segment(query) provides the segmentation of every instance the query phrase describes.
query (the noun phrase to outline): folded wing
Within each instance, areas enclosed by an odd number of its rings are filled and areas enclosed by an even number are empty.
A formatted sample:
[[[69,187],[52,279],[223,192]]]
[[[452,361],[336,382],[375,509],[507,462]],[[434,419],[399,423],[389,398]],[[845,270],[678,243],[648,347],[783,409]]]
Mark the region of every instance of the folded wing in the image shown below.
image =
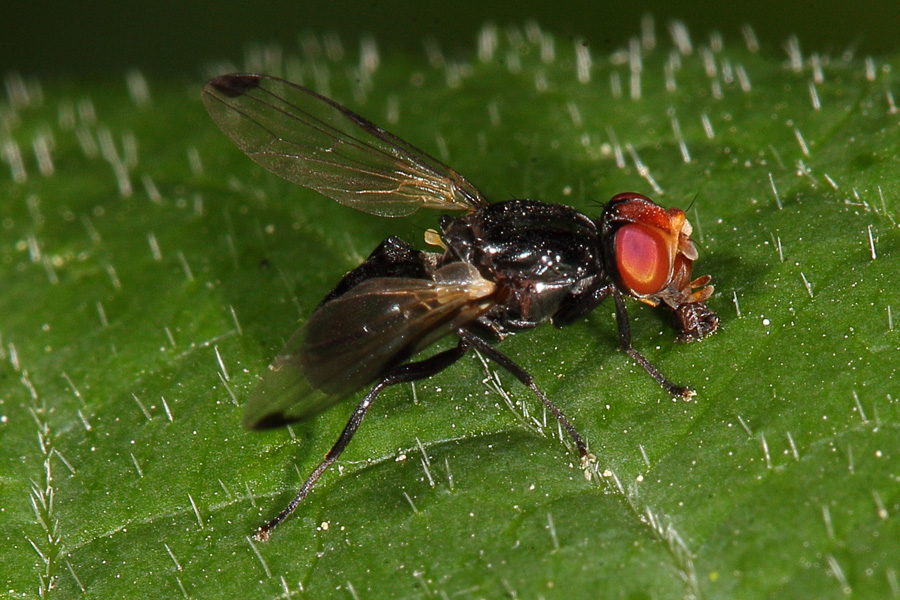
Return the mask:
[[[366,280],[346,293],[321,305],[281,351],[250,398],[244,417],[245,426],[256,429],[273,427],[312,416],[362,387],[375,381],[393,367],[402,363],[437,339],[474,320],[491,306],[494,284],[482,278],[471,265],[455,263],[437,270],[434,280],[384,277]]]

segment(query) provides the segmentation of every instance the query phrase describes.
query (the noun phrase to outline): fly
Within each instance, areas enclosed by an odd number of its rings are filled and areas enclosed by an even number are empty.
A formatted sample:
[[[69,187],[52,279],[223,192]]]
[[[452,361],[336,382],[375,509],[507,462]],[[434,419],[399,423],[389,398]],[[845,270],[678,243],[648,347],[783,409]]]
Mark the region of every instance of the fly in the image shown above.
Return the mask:
[[[275,358],[248,401],[242,422],[250,429],[266,429],[309,418],[364,387],[371,386],[337,440],[285,509],[258,529],[254,537],[263,541],[307,496],[322,473],[341,456],[380,391],[389,386],[419,380],[443,371],[473,349],[500,365],[533,391],[572,438],[584,466],[592,457],[576,428],[539,388],[531,375],[488,342],[548,321],[559,328],[578,321],[609,297],[614,300],[620,347],[672,395],[690,399],[694,390],[673,384],[632,346],[625,296],[670,311],[678,341],[696,341],[716,331],[719,317],[704,304],[713,292],[710,275],[691,279],[692,262],[699,256],[691,238],[691,226],[680,208],[664,209],[639,193],[623,193],[612,197],[596,220],[568,206],[521,199],[489,204],[479,190],[448,166],[330,99],[301,86],[269,76],[232,73],[211,79],[203,89],[203,103],[220,128],[244,153],[271,172],[353,208],[380,216],[404,216],[423,208],[464,213],[460,216],[440,216],[439,231],[427,230],[425,240],[440,251],[420,251],[394,236],[385,239],[362,264],[345,275]],[[457,337],[456,346],[416,361],[416,354],[447,334]]]

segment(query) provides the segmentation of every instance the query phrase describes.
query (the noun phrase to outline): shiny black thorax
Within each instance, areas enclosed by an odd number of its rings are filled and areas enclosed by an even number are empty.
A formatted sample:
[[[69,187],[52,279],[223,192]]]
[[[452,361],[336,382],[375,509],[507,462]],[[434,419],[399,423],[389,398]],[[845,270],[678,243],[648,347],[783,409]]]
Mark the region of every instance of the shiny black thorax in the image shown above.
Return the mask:
[[[429,279],[436,268],[454,262],[463,262],[473,265],[484,278],[497,284],[493,306],[477,320],[479,324],[501,336],[510,331],[533,328],[550,319],[558,327],[566,325],[590,311],[597,303],[591,299],[599,287],[610,285],[604,266],[598,225],[584,214],[568,206],[528,200],[511,200],[490,205],[460,217],[443,216],[440,220],[443,242],[447,245],[444,255],[419,251],[394,235],[385,239],[361,265],[347,274],[324,300],[322,304],[342,295],[366,280],[378,277],[399,277]]]
[[[594,221],[571,207],[529,200],[511,200],[494,204],[460,217],[442,217],[440,224],[449,257],[474,265],[485,278],[498,284],[497,305],[483,318],[497,331],[531,328],[554,317],[561,308],[576,303],[581,295],[590,292],[598,281],[605,279],[598,229]]]

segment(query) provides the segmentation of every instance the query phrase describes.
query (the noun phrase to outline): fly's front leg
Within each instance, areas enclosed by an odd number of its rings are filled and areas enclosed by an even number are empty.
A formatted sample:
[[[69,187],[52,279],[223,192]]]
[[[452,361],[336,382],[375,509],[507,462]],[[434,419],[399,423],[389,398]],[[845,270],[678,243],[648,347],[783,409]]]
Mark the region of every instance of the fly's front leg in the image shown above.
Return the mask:
[[[610,295],[614,297],[620,345],[625,352],[640,365],[667,391],[672,395],[687,398],[694,396],[695,392],[689,388],[675,385],[666,379],[644,356],[634,349],[631,343],[631,337],[630,326],[624,300],[620,291],[611,283],[606,283],[589,294],[584,294],[569,305],[563,307],[553,318],[553,323],[558,327],[562,327],[572,323],[598,306]]]
[[[456,332],[461,341],[466,343],[470,347],[474,348],[509,372],[532,390],[556,418],[569,435],[577,447],[582,464],[586,465],[594,457],[590,454],[582,437],[561,410],[557,408],[536,384],[533,377],[511,359],[483,340],[476,335],[464,329],[460,329]]]
[[[647,371],[659,384],[671,394],[688,399],[694,396],[696,392],[688,387],[678,386],[672,383],[653,365],[641,354],[632,347],[630,326],[624,301],[620,292],[612,287],[612,292],[615,302],[620,345],[627,354]]]
[[[383,389],[389,386],[427,378],[445,369],[461,358],[469,349],[468,343],[461,339],[456,347],[439,353],[424,360],[400,365],[388,372],[366,395],[354,411],[339,438],[323,459],[308,477],[296,495],[277,516],[260,527],[254,535],[255,540],[266,541],[273,530],[292,514],[310,492],[319,478],[338,458],[349,443],[375,399]]]

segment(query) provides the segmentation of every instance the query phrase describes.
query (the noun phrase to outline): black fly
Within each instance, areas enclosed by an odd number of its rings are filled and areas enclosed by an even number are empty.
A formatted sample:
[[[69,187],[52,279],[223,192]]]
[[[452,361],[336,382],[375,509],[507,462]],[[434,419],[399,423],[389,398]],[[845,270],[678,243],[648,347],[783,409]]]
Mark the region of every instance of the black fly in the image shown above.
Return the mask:
[[[670,310],[679,341],[694,341],[715,332],[719,317],[703,303],[713,292],[709,275],[691,280],[692,263],[697,257],[689,223],[680,209],[664,209],[636,192],[615,195],[596,221],[568,206],[516,199],[489,205],[479,190],[448,166],[331,100],[301,86],[263,75],[231,74],[211,79],[203,90],[203,101],[216,123],[249,157],[275,174],[359,210],[381,216],[403,216],[424,208],[467,213],[439,218],[440,232],[429,230],[424,239],[440,252],[420,252],[396,237],[386,238],[363,263],[343,277],[272,363],[247,404],[243,423],[251,429],[264,429],[311,417],[364,386],[374,385],[359,404],[339,438],[287,507],[255,533],[260,541],[292,513],[349,442],[375,399],[384,387],[425,378],[442,371],[473,349],[496,362],[531,389],[566,429],[584,464],[592,457],[575,427],[538,387],[530,374],[487,342],[549,321],[559,328],[579,320],[609,296],[614,300],[621,347],[672,395],[690,398],[694,390],[672,384],[632,346],[624,295]],[[420,351],[448,333],[458,337],[457,345],[423,360],[410,361]]]

